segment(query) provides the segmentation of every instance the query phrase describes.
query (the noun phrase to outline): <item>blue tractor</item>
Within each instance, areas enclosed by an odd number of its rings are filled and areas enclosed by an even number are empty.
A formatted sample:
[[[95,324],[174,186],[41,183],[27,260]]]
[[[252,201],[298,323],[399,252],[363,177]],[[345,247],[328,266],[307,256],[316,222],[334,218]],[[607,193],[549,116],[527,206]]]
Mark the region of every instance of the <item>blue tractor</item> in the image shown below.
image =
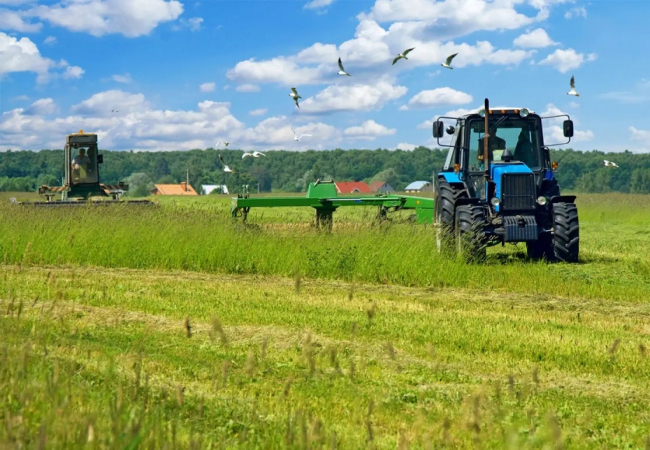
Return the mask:
[[[486,247],[499,244],[526,242],[528,258],[552,261],[577,262],[579,255],[579,228],[578,213],[574,195],[562,195],[554,174],[558,164],[551,162],[549,146],[544,143],[542,120],[547,119],[562,121],[562,133],[568,140],[560,145],[568,143],[573,135],[573,123],[568,115],[542,117],[525,108],[490,108],[487,98],[484,107],[458,118],[442,117],[433,123],[433,135],[439,143],[445,132],[451,136],[450,150],[443,168],[435,177],[435,219],[438,251],[456,253],[466,260],[480,261],[486,257]],[[443,119],[452,119],[457,123],[445,129]]]

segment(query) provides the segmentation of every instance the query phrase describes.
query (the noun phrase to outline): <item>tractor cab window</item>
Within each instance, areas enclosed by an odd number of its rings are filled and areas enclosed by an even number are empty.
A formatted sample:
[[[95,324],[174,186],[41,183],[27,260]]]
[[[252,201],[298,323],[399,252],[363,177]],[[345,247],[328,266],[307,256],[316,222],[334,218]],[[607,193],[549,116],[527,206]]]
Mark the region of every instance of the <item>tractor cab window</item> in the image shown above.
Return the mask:
[[[97,147],[93,145],[75,145],[73,144],[71,148],[71,165],[72,183],[95,183],[98,181],[97,170]]]
[[[460,152],[460,148],[462,132],[462,126],[457,126],[451,140],[451,146],[448,152],[447,157],[445,163],[443,167],[444,170],[452,170],[454,166],[458,161],[458,159]]]
[[[489,125],[491,129],[488,141],[488,156],[490,161],[501,161],[503,153],[507,148],[513,156],[513,161],[523,162],[532,170],[538,170],[540,166],[538,127],[535,119],[503,116],[491,120]],[[468,163],[470,171],[484,171],[484,120],[475,120],[470,125],[469,150],[469,159]]]

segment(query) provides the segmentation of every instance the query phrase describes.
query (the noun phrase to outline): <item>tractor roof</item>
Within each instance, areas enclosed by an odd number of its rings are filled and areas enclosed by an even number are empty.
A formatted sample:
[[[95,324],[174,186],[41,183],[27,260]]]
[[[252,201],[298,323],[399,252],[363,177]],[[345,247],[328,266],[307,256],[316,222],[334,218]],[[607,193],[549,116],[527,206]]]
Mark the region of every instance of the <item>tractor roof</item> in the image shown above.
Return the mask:
[[[495,112],[497,113],[503,110],[504,111],[519,111],[525,108],[519,107],[510,107],[500,106],[496,106],[494,107],[490,107],[490,110]],[[480,111],[484,108],[480,107],[468,111],[463,115],[460,117],[467,117],[471,115],[475,115],[480,113]],[[529,109],[529,114],[536,114],[535,111]]]

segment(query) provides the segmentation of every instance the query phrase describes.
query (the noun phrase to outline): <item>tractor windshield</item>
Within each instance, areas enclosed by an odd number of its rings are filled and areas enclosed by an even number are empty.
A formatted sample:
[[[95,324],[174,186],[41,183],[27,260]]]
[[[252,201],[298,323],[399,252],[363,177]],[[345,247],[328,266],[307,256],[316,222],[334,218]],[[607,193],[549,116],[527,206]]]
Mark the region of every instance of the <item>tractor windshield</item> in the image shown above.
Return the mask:
[[[491,120],[490,127],[490,136],[488,140],[488,153],[490,161],[501,161],[504,150],[508,149],[513,156],[513,161],[523,162],[532,170],[538,170],[541,165],[539,147],[539,130],[538,121],[531,117],[527,118],[502,116]],[[483,120],[475,120],[470,123],[469,146],[469,159],[468,163],[469,171],[479,172],[485,170],[483,158],[484,154],[483,138],[485,129]]]
[[[71,149],[71,156],[72,154],[71,165],[72,182],[76,184],[81,183],[94,183],[98,182],[97,165],[97,147],[94,145],[80,145],[76,144]]]

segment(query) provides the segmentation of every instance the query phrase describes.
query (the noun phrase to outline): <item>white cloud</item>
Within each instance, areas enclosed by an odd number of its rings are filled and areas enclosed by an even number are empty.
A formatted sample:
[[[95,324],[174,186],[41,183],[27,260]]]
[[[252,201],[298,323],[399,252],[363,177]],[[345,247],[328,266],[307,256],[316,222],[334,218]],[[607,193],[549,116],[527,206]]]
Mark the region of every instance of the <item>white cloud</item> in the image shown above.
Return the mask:
[[[570,101],[568,105],[572,108],[578,108],[580,105],[576,102],[572,101],[571,103]]]
[[[328,44],[316,43],[294,55],[277,57],[265,60],[251,59],[237,63],[227,74],[228,78],[239,82],[258,83],[277,83],[287,86],[332,83],[337,77],[336,59],[340,56],[348,72],[352,74],[355,80],[367,82],[376,79],[379,73],[386,73],[386,67],[395,55],[406,48],[415,47],[415,51],[410,54],[408,64],[395,65],[390,71],[410,70],[420,66],[439,65],[450,54],[459,53],[453,64],[460,68],[470,65],[492,64],[503,65],[517,65],[534,54],[534,50],[525,50],[497,49],[487,41],[480,41],[474,44],[434,41],[429,34],[426,22],[395,22],[386,30],[373,20],[363,18],[357,26],[354,38],[344,42],[338,46]]]
[[[216,83],[212,82],[207,82],[200,85],[199,88],[201,92],[212,92],[214,91],[216,87]]]
[[[629,130],[631,134],[630,139],[636,141],[642,142],[647,145],[650,143],[650,130],[646,130],[638,129],[630,125]]]
[[[396,146],[396,150],[411,151],[412,151],[419,146],[416,145],[407,143],[400,143]]]
[[[263,120],[253,128],[239,129],[230,134],[235,142],[242,143],[246,143],[247,146],[269,148],[287,148],[291,150],[304,150],[310,148],[323,149],[325,144],[329,148],[340,141],[340,137],[335,127],[321,122],[310,122],[298,127],[294,127],[296,133],[300,136],[304,134],[309,134],[312,136],[304,137],[299,143],[293,140],[294,136],[291,130],[291,125],[286,116],[275,116]]]
[[[0,114],[0,149],[25,149],[60,148],[67,133],[80,129],[98,134],[102,147],[114,150],[183,150],[212,147],[217,139],[233,142],[240,148],[253,149],[287,148],[291,150],[317,149],[330,148],[340,142],[342,133],[330,125],[320,122],[310,122],[295,128],[299,134],[312,134],[301,142],[294,142],[288,118],[283,116],[266,119],[253,127],[247,128],[231,114],[229,103],[206,101],[200,102],[194,110],[168,110],[152,109],[143,94],[133,94],[120,91],[108,91],[98,93],[72,107],[72,115],[61,117],[49,118],[43,114],[53,114],[55,106],[51,99],[41,99],[27,109],[19,108]],[[111,113],[111,109],[119,109],[119,114]]]
[[[249,111],[249,115],[253,116],[257,116],[264,115],[268,112],[268,109],[266,108],[259,108],[261,109],[256,109]]]
[[[241,84],[243,85],[239,85],[234,89],[238,92],[245,92],[247,93],[257,92],[261,91],[259,85],[251,84]]]
[[[53,36],[49,36],[44,40],[44,44],[48,45],[52,45],[56,43],[57,42],[57,38]]]
[[[119,90],[110,90],[95,94],[89,98],[71,107],[71,111],[76,114],[91,117],[99,117],[110,116],[113,109],[120,110],[123,114],[132,113],[142,113],[150,109],[150,107],[143,94],[133,94]]]
[[[443,106],[467,104],[473,101],[473,97],[469,94],[446,87],[419,92],[410,99],[407,105],[400,107],[400,110],[423,108],[427,108]]]
[[[524,48],[542,48],[554,45],[558,45],[548,35],[545,30],[539,28],[530,32],[523,34],[513,40],[513,45]]]
[[[390,129],[372,120],[368,120],[359,126],[350,127],[344,130],[344,135],[350,139],[369,140],[373,140],[379,137],[393,135],[396,133],[396,129]]]
[[[25,112],[26,115],[47,115],[57,113],[59,109],[52,98],[44,98],[34,101],[29,108]]]
[[[422,31],[432,38],[442,40],[452,39],[482,30],[489,31],[509,29],[517,29],[535,22],[539,17],[527,16],[516,11],[515,4],[523,2],[517,1],[459,0],[442,0],[438,1],[422,0],[377,0],[371,10],[370,14],[360,14],[359,19],[371,19],[381,22],[391,22],[398,21],[410,23],[419,22],[424,25]],[[535,8],[542,10],[548,6],[544,3],[532,2]]]
[[[445,116],[443,117],[459,118],[465,115],[471,113],[472,109],[459,108],[454,110],[448,111],[446,113],[434,116],[431,120],[427,120],[421,123],[416,127],[419,129],[423,129],[432,130],[433,122],[439,118]]]
[[[112,79],[116,82],[120,83],[127,84],[131,83],[133,81],[131,75],[128,73],[124,73],[126,74],[120,75],[116,74],[112,75]]]
[[[581,17],[586,18],[587,16],[587,11],[585,7],[575,7],[565,12],[564,17],[565,19],[569,19]]]
[[[0,31],[0,75],[6,73],[28,71],[35,72],[41,74],[46,73],[53,64],[52,60],[41,56],[37,47],[29,38],[24,37],[19,40]]]
[[[551,65],[563,74],[573,69],[577,69],[584,63],[594,61],[598,56],[594,53],[586,55],[582,53],[578,53],[572,48],[566,50],[558,49],[537,64],[544,65]]]
[[[371,85],[358,84],[352,85],[333,85],[326,88],[312,97],[308,98],[300,104],[301,112],[312,113],[326,113],[344,111],[363,111],[378,110],[382,108],[385,103],[402,97],[407,92],[407,88],[403,86],[394,86],[385,81],[379,81]]]
[[[564,137],[562,123],[567,118],[563,117],[557,117],[559,118],[547,119],[543,121],[544,140],[547,145],[566,142],[568,138]],[[574,127],[574,136],[571,138],[571,142],[583,142],[591,140],[594,138],[594,133],[590,130],[582,130],[578,129],[579,121],[573,116]],[[548,104],[546,110],[539,115],[542,117],[547,117],[567,114],[553,104]]]
[[[322,82],[323,76],[325,71],[319,68],[301,67],[295,62],[284,57],[279,57],[268,60],[257,61],[253,58],[237,63],[234,68],[227,72],[227,77],[232,80],[242,82],[256,83],[269,82],[276,82],[285,85],[285,86],[315,84]]]
[[[304,8],[307,9],[315,9],[324,8],[330,5],[335,1],[333,0],[311,0],[309,3],[305,4]]]
[[[25,21],[22,12],[9,10],[8,9],[0,8],[0,17],[3,17],[0,21],[0,29],[11,30],[24,33],[37,32],[42,28],[42,23],[31,23]]]
[[[172,26],[172,30],[177,31],[187,28],[192,32],[196,32],[201,30],[204,19],[200,17],[192,17],[194,18],[187,19],[181,18],[176,25]]]
[[[66,69],[62,76],[66,79],[78,79],[82,77],[83,73],[85,73],[84,69],[78,66],[66,66]]]
[[[137,1],[127,0],[85,0],[81,1],[68,1],[47,5],[40,5],[26,11],[25,15],[34,16],[47,21],[53,25],[62,27],[71,31],[86,32],[94,36],[102,36],[106,34],[121,34],[127,37],[136,37],[148,34],[155,28],[162,23],[177,19],[183,11],[183,5],[177,0],[141,0]]]
[[[13,97],[12,96],[12,100],[17,101],[25,101],[29,100],[29,97],[26,95],[21,95]]]

